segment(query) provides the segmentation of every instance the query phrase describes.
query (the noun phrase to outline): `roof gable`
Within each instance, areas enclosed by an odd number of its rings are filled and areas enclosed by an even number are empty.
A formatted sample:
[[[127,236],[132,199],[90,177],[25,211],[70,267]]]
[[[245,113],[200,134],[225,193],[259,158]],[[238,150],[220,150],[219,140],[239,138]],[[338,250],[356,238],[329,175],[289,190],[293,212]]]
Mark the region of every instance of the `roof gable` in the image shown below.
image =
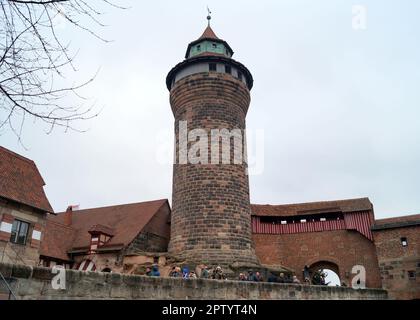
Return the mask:
[[[34,162],[3,147],[0,147],[0,197],[30,206],[37,209],[48,212],[54,212],[47,198],[43,188],[45,184]]]
[[[112,230],[113,236],[105,246],[126,246],[132,242],[138,234],[148,223],[164,204],[170,206],[167,199],[160,200],[112,206],[72,211],[72,223],[71,227],[74,231],[75,235],[71,245],[71,249],[85,248],[90,245],[91,237],[90,231],[100,225],[102,229]],[[56,222],[64,224],[65,213],[63,212],[52,218]]]

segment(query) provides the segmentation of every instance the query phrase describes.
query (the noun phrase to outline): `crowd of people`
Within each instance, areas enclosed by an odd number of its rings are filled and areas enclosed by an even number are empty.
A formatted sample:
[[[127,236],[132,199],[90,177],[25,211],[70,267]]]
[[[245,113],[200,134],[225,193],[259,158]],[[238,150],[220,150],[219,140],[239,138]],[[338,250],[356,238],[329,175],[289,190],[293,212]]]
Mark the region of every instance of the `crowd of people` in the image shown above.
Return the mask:
[[[193,279],[200,278],[204,279],[227,280],[227,278],[221,266],[216,266],[210,269],[205,265],[201,265],[197,271],[191,270],[187,267],[173,266],[168,276],[172,278]],[[266,280],[259,271],[250,270],[247,272],[241,272],[236,280],[242,281],[257,282],[286,283],[299,284],[301,283],[297,276],[280,272],[278,276],[270,272]],[[303,270],[303,284],[311,285],[327,285],[326,280],[327,274],[321,270],[312,274],[311,273],[307,265]],[[148,276],[160,277],[160,272],[157,264],[155,264],[148,268],[147,266],[145,274]]]
[[[215,266],[214,268],[210,268],[206,265],[202,265],[199,269],[199,275],[197,272],[186,267],[173,266],[169,274],[169,277],[174,278],[193,279],[200,278],[204,279],[227,280],[226,274],[223,271],[222,266]],[[259,271],[250,270],[246,273],[240,273],[238,279],[240,281],[261,282],[286,283],[301,283],[296,276],[286,276],[283,272],[278,276],[270,273],[266,281]],[[160,275],[159,269],[157,264],[155,264],[151,267],[147,267],[145,275],[150,276],[159,277]]]
[[[206,265],[205,265],[201,267],[201,272],[199,276],[200,278],[209,279],[226,280],[226,277],[221,267],[219,266],[216,267],[211,270],[210,271]],[[183,267],[182,270],[179,266],[174,266],[171,271],[169,275],[170,277],[177,278],[189,279],[194,278],[198,278],[197,273],[194,271],[190,271],[188,267]]]

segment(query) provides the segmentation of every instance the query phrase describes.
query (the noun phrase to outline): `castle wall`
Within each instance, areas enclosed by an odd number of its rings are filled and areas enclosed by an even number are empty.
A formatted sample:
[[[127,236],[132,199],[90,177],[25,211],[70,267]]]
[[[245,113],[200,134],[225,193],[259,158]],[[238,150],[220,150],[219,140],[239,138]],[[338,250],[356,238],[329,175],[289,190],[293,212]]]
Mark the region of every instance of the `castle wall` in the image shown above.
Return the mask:
[[[389,291],[390,297],[397,299],[420,299],[420,225],[417,226],[379,230],[373,230],[374,237],[377,249],[380,271],[382,279],[383,288]],[[406,238],[408,243],[406,247],[402,246],[401,240],[402,236]]]
[[[90,272],[84,272],[72,270],[66,270],[66,290],[53,290],[51,282],[53,275],[51,269],[38,267],[32,268],[24,266],[5,264],[0,264],[0,270],[9,281],[18,299],[175,299],[218,300],[229,299],[233,300],[244,299],[256,300],[265,299],[303,299],[312,300],[327,299],[350,300],[371,300],[387,299],[387,292],[379,289],[357,290],[349,288],[333,287],[307,286],[287,284],[260,283],[198,279],[160,278],[112,273]],[[4,290],[0,289],[0,294],[5,294]]]
[[[353,266],[358,265],[364,266],[366,271],[366,286],[370,288],[381,288],[381,282],[375,244],[356,231],[340,230],[319,232],[288,234],[273,235],[265,234],[253,234],[256,253],[262,264],[271,265],[281,265],[292,269],[301,281],[303,281],[303,269],[305,265],[316,265],[323,266],[318,262],[323,262],[326,267],[337,264],[339,273],[340,280],[349,286],[354,275],[351,274]]]

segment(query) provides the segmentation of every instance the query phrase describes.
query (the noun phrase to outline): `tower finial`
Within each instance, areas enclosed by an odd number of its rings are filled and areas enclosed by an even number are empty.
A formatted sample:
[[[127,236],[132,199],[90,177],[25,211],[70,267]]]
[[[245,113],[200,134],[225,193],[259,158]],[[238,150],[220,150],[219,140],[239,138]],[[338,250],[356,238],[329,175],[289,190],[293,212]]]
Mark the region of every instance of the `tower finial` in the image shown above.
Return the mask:
[[[210,10],[208,6],[207,7],[208,14],[207,18],[208,22],[208,26],[210,26],[211,14],[212,12]]]

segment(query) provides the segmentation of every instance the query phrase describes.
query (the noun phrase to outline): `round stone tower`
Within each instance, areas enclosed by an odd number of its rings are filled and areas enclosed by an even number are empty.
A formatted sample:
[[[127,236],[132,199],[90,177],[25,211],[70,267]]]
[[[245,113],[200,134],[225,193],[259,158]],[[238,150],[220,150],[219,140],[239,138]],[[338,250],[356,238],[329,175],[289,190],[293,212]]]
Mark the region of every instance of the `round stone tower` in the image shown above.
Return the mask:
[[[170,96],[170,101],[175,120],[175,161],[173,169],[173,193],[171,227],[170,254],[190,263],[220,264],[226,267],[238,265],[258,265],[253,246],[251,228],[251,216],[246,157],[245,120],[250,101],[250,93],[253,83],[252,75],[244,65],[232,59],[233,51],[228,43],[216,36],[209,24],[201,37],[188,45],[185,60],[177,65],[169,72],[166,81]]]

